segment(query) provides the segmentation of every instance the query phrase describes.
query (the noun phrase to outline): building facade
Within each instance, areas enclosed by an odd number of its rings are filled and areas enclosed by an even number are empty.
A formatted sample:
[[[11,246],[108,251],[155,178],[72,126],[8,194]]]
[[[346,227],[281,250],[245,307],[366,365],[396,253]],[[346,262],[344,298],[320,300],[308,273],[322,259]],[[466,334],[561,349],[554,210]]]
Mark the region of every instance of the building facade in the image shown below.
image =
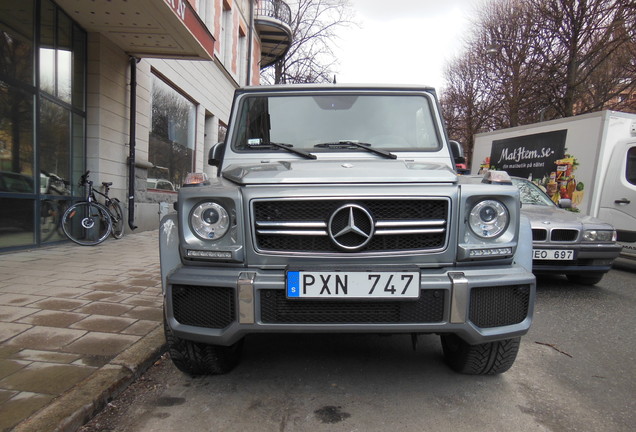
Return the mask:
[[[88,169],[95,186],[112,181],[110,194],[120,200],[125,207],[128,229],[146,230],[158,227],[160,215],[169,209],[187,173],[201,171],[213,174],[207,164],[207,151],[215,143],[223,140],[234,89],[240,86],[259,84],[259,71],[285,54],[291,40],[289,7],[280,0],[77,0],[0,0],[0,251],[34,247],[65,240],[59,225],[61,214],[68,205],[83,196],[84,191],[78,184],[79,177]]]

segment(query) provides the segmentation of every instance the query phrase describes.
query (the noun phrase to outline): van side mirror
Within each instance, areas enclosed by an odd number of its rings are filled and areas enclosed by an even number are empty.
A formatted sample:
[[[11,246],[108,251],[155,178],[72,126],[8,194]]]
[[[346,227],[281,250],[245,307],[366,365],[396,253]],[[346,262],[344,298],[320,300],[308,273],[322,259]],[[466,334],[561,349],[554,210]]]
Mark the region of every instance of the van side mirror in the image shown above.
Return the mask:
[[[464,164],[465,162],[463,151],[463,149],[461,145],[458,141],[450,140],[449,143],[451,153],[455,161],[460,158],[462,158]]]
[[[225,146],[223,141],[212,146],[210,149],[208,157],[208,164],[212,166],[219,167],[221,163],[223,157]]]

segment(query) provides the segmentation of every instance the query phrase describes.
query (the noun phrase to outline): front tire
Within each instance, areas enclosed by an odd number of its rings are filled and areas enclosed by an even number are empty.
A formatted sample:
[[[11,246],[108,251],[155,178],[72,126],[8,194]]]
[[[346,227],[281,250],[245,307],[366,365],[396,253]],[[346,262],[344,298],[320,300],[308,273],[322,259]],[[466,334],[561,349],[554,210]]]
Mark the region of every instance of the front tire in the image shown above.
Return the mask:
[[[453,370],[460,373],[472,375],[493,375],[503,373],[510,369],[516,358],[520,344],[520,338],[515,338],[475,345],[470,345],[458,336],[453,334],[441,335],[441,339],[444,356],[447,363]]]
[[[604,273],[593,273],[589,274],[567,274],[566,276],[569,281],[576,284],[587,285],[594,285],[600,282],[604,276]]]
[[[224,374],[230,371],[237,365],[240,360],[243,344],[243,339],[236,343],[230,346],[223,346],[200,343],[182,339],[173,334],[164,319],[164,331],[171,358],[175,366],[181,371],[191,376]]]

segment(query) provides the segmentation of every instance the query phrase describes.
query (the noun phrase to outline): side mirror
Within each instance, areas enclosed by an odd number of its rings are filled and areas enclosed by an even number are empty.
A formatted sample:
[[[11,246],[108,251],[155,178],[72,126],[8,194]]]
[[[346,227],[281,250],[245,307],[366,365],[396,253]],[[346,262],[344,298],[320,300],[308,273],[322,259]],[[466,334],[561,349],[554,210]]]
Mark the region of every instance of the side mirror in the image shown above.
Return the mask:
[[[223,141],[212,146],[210,149],[208,157],[208,164],[212,166],[219,167],[221,163],[223,157],[225,146]]]

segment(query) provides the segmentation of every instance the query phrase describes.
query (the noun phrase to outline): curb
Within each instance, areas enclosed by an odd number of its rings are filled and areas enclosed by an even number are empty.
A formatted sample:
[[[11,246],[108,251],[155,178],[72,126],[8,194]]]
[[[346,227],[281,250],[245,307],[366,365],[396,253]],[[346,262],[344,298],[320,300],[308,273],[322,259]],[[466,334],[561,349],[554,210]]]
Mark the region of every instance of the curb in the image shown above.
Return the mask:
[[[14,428],[12,432],[75,432],[106,406],[106,404],[118,395],[151,366],[167,349],[163,329],[160,324],[157,328],[116,357],[108,364],[102,367],[81,383],[56,399],[50,404],[34,415],[23,421]]]

